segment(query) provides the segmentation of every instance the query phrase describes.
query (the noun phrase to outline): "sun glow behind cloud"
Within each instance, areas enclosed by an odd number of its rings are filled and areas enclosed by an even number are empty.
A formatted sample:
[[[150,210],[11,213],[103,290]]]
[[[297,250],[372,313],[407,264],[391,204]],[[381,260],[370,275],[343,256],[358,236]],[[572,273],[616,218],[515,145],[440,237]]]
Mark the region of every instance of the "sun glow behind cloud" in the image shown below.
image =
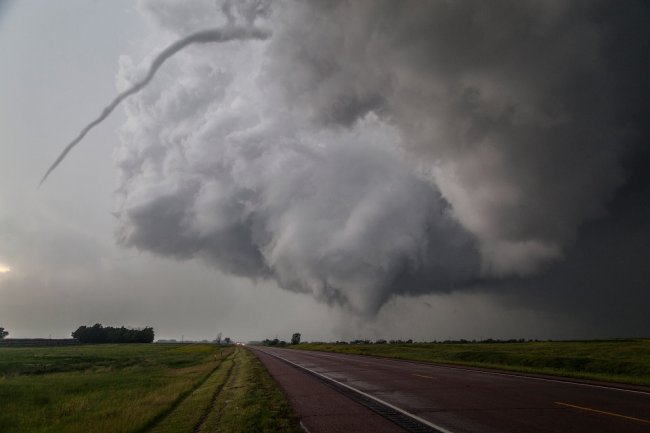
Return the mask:
[[[5,274],[10,272],[12,268],[4,264],[0,263],[0,274]]]

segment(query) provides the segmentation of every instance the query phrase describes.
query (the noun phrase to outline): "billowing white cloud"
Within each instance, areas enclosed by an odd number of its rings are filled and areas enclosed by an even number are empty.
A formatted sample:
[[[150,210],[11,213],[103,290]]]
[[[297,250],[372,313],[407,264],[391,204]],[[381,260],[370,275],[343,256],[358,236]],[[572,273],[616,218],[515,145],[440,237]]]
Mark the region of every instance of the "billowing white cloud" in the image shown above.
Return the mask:
[[[120,242],[178,258],[200,256],[224,271],[252,277],[274,277],[282,287],[297,291],[314,293],[319,299],[348,304],[361,311],[377,309],[396,289],[394,283],[406,274],[417,273],[437,262],[439,270],[427,281],[445,291],[476,273],[472,252],[458,225],[445,215],[445,205],[434,188],[414,174],[413,165],[402,151],[400,131],[371,112],[351,128],[317,128],[308,118],[277,100],[268,98],[272,81],[264,78],[264,69],[269,61],[267,44],[234,44],[219,50],[207,46],[180,54],[142,94],[128,103],[129,120],[122,130],[123,144],[116,154],[121,173]],[[123,75],[131,74],[130,61],[123,59]],[[400,292],[417,292],[423,288],[405,286]]]
[[[208,1],[179,5],[173,2],[142,4],[155,29],[147,44],[151,51],[202,27],[227,22],[257,23],[273,30],[270,40],[189,47],[171,59],[147,88],[126,103],[127,118],[115,158],[120,171],[117,236],[121,244],[176,258],[201,257],[220,270],[253,278],[274,278],[282,287],[365,312],[375,312],[394,294],[446,292],[483,280],[532,275],[563,255],[584,222],[604,213],[608,202],[625,178],[621,164],[631,126],[621,120],[620,72],[611,57],[610,35],[619,23],[607,21],[602,5],[591,3],[505,1],[489,3],[360,1],[224,3],[217,9]],[[125,88],[149,66],[149,58],[137,63],[125,56],[121,61],[120,86]]]

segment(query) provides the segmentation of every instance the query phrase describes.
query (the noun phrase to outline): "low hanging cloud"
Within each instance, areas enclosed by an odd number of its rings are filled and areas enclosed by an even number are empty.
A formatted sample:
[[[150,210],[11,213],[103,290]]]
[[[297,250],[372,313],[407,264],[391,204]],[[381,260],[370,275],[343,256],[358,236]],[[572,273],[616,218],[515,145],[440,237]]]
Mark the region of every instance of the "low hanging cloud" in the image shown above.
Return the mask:
[[[275,279],[282,287],[363,312],[376,312],[391,296],[449,292],[482,283],[538,274],[562,258],[585,222],[606,215],[608,205],[627,177],[622,161],[633,153],[642,131],[633,113],[642,100],[627,83],[641,78],[629,69],[642,59],[642,49],[620,50],[630,32],[641,31],[639,17],[648,7],[630,1],[616,10],[600,2],[400,2],[384,1],[270,2],[251,1],[232,8],[226,1],[220,16],[209,1],[181,5],[170,2],[142,3],[163,38],[177,37],[211,21],[256,21],[271,29],[273,36],[264,42],[189,47],[170,59],[151,84],[125,103],[127,118],[115,156],[119,170],[117,238],[121,244],[180,259],[199,257],[223,271],[256,279]],[[121,61],[120,85],[127,88],[148,60],[138,65],[125,56]]]

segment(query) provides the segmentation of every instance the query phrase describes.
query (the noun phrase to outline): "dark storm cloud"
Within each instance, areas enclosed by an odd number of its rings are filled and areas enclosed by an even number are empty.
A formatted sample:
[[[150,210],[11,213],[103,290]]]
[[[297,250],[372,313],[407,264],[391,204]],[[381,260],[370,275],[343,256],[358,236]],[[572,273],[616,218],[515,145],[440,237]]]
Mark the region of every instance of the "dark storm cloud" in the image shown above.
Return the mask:
[[[122,131],[123,144],[116,155],[120,171],[119,242],[177,258],[202,257],[216,267],[240,275],[276,279],[282,287],[373,313],[393,295],[449,292],[469,286],[502,291],[517,286],[525,293],[549,283],[568,291],[578,275],[608,259],[606,253],[579,260],[581,249],[613,241],[606,220],[615,221],[626,182],[644,167],[627,164],[647,146],[648,91],[646,82],[648,6],[644,3],[495,1],[490,3],[458,2],[329,1],[325,2],[279,2],[272,11],[266,2],[248,2],[275,35],[262,45],[180,54],[150,87],[126,103],[128,120]],[[188,23],[202,24],[205,6],[183,7],[183,21],[165,9],[148,9],[154,20],[167,31],[186,32]],[[638,294],[640,286],[627,282],[624,289]],[[133,68],[125,63],[122,76],[128,76]],[[634,216],[635,201],[624,214]],[[236,19],[226,6],[226,21]],[[616,250],[625,251],[626,240]]]
[[[478,238],[486,275],[531,274],[547,261],[560,258],[565,244],[572,240],[581,222],[603,213],[605,204],[625,179],[619,161],[627,152],[625,140],[630,126],[620,120],[622,78],[616,62],[609,58],[607,39],[625,29],[610,21],[607,12],[594,3],[497,2],[486,4],[467,2],[396,3],[392,2],[330,2],[297,6],[293,23],[274,37],[275,53],[274,73],[284,78],[285,98],[311,112],[314,119],[327,123],[340,117],[342,126],[352,123],[355,112],[363,116],[367,99],[382,101],[380,113],[404,134],[403,146],[416,157],[424,159],[423,165],[463,226]],[[286,64],[294,65],[291,74],[281,73]]]
[[[564,336],[586,338],[627,336],[634,337],[647,337],[650,332],[650,318],[647,313],[647,307],[650,303],[650,268],[647,264],[650,259],[650,182],[650,147],[646,144],[630,154],[624,165],[629,176],[625,184],[610,203],[607,217],[588,222],[581,227],[576,242],[568,247],[565,259],[554,264],[543,273],[533,278],[521,279],[492,284],[488,289],[497,294],[499,301],[506,307],[528,307],[540,312],[550,312],[559,316],[572,317],[582,324],[580,328],[566,332]]]

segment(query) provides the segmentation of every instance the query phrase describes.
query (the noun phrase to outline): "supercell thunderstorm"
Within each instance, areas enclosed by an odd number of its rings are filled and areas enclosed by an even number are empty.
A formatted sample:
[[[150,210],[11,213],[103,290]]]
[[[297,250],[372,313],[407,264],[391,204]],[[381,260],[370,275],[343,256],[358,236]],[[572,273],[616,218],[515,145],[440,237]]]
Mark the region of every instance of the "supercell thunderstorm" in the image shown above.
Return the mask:
[[[607,214],[607,207],[628,176],[622,162],[634,152],[640,126],[633,113],[642,102],[628,86],[630,73],[616,56],[620,21],[600,2],[422,2],[418,1],[236,2],[215,9],[212,1],[180,5],[167,1],[142,3],[154,25],[154,35],[146,42],[154,53],[193,32],[219,24],[270,28],[270,38],[186,46],[169,59],[147,86],[124,102],[127,119],[120,132],[121,143],[115,153],[118,170],[117,238],[120,244],[179,259],[200,258],[223,272],[259,279],[274,279],[284,289],[312,294],[318,299],[364,313],[375,313],[391,296],[451,292],[477,283],[538,276],[551,264],[563,260],[566,249],[574,243],[584,223]],[[119,86],[124,92],[150,69],[150,57],[137,63],[125,55],[120,61]],[[642,51],[631,48],[625,61],[634,64]],[[636,15],[634,4],[618,14]]]

